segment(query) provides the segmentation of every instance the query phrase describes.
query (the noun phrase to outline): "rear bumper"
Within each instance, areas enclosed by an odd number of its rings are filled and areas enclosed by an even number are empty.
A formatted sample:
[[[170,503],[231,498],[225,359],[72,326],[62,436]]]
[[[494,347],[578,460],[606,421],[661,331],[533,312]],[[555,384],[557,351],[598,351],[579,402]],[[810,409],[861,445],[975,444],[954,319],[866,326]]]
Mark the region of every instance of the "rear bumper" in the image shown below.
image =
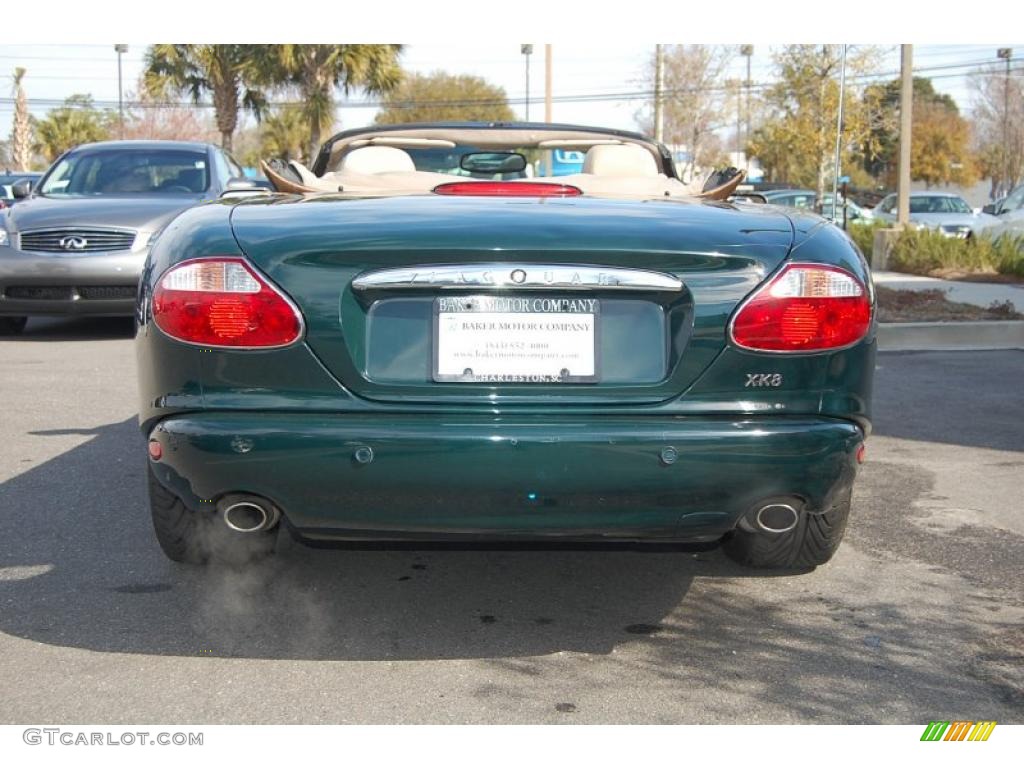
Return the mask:
[[[212,513],[217,499],[226,493],[243,492],[267,497],[280,507],[289,525],[301,536],[312,539],[410,539],[423,538],[625,540],[712,541],[733,528],[740,517],[764,498],[783,495],[801,496],[811,511],[828,509],[834,496],[851,486],[856,472],[855,452],[864,435],[856,425],[841,420],[809,417],[711,418],[681,417],[582,417],[410,415],[200,413],[170,417],[158,423],[149,436],[162,444],[163,458],[152,465],[157,478],[192,507]]]
[[[30,253],[3,246],[0,250],[0,316],[63,315],[91,315],[130,316],[134,314],[136,288],[147,256],[146,251],[79,254],[73,255]]]

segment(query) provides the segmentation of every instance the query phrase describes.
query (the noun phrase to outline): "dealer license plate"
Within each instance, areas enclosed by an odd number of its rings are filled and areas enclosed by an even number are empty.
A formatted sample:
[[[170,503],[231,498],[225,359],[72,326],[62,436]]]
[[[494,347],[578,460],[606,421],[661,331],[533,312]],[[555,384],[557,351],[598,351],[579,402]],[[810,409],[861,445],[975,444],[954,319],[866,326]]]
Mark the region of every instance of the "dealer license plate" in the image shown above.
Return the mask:
[[[435,381],[514,383],[565,383],[597,381],[599,299],[557,296],[455,296],[436,298],[434,305],[434,346],[433,377]]]

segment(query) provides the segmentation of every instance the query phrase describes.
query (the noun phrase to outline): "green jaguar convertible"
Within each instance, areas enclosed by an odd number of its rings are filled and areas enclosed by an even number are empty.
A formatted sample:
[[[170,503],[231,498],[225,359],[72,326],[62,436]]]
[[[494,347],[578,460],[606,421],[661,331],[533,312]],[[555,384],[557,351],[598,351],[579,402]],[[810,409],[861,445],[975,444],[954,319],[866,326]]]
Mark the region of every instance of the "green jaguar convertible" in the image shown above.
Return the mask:
[[[702,185],[680,181],[666,148],[637,133],[554,124],[424,124],[353,129],[328,139],[311,166],[275,161],[265,167],[278,192],[228,198],[187,210],[165,227],[154,243],[140,283],[137,307],[141,427],[148,442],[149,490],[157,540],[173,560],[242,562],[270,552],[282,527],[300,540],[721,542],[731,556],[753,567],[812,567],[828,561],[840,543],[850,512],[851,489],[869,431],[876,326],[871,278],[863,256],[841,230],[818,216],[728,196],[741,175]]]

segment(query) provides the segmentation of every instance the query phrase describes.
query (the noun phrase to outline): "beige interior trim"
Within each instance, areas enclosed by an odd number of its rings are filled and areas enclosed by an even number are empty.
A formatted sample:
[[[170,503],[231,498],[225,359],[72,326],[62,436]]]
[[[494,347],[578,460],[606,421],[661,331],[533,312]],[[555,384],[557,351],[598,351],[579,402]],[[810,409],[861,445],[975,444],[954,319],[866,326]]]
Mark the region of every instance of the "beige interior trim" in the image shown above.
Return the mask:
[[[457,145],[451,140],[405,137],[378,136],[370,139],[353,141],[347,145],[351,148],[367,146],[389,146],[399,148],[453,148]]]
[[[549,139],[538,143],[538,148],[547,149],[587,149],[595,146],[614,145],[620,145],[625,142],[613,139]]]

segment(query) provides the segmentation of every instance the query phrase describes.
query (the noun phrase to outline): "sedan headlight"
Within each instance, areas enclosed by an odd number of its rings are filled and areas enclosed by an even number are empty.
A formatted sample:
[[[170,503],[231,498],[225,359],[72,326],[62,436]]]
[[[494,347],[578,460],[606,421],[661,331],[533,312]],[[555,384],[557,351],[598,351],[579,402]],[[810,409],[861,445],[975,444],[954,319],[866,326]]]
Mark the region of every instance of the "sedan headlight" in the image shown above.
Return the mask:
[[[2,227],[0,227],[0,246],[8,246],[10,243],[8,232]]]
[[[945,236],[955,238],[964,238],[968,237],[971,231],[969,226],[965,225],[941,225],[940,230]]]

